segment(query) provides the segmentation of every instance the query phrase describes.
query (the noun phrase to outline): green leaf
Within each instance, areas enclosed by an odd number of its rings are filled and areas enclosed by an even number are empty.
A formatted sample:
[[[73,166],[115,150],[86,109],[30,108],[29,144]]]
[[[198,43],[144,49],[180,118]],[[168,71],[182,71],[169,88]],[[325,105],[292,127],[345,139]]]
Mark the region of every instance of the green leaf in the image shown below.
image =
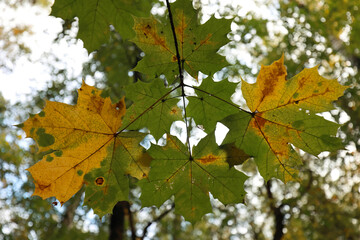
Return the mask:
[[[229,41],[226,36],[230,29],[231,20],[210,18],[206,23],[202,25],[198,24],[198,12],[193,9],[192,1],[186,0],[178,0],[171,6],[178,46],[181,60],[184,64],[184,69],[192,76],[197,79],[198,71],[210,75],[220,70],[228,64],[224,58],[216,53],[220,47],[228,43]],[[164,73],[170,83],[174,81],[174,75],[179,74],[177,59],[172,30],[170,23],[162,24],[154,18],[135,18],[134,29],[136,33],[136,37],[132,41],[138,45],[145,53],[145,57],[140,61],[134,70],[153,76],[158,76]]]
[[[84,203],[93,209],[95,213],[101,217],[107,213],[111,213],[114,205],[119,201],[128,201],[129,189],[129,183],[128,174],[139,179],[147,176],[151,159],[143,147],[138,144],[142,141],[146,134],[137,132],[123,132],[115,139],[114,143],[107,147],[107,156],[101,163],[101,167],[93,170],[85,175],[84,179],[87,185],[85,193],[85,198]]]
[[[235,83],[231,83],[226,80],[221,81],[216,83],[210,77],[203,80],[202,84],[197,88],[196,86],[195,91],[198,97],[186,97],[189,99],[189,103],[187,107],[187,115],[193,117],[196,123],[201,125],[204,127],[204,131],[208,133],[213,131],[216,127],[216,123],[221,120],[225,117],[238,112],[238,109],[235,104],[233,105],[227,104],[231,102],[230,97],[235,91],[237,84]]]
[[[141,199],[143,206],[149,206],[154,205],[159,206],[173,195],[175,196],[175,212],[185,217],[185,219],[191,222],[196,222],[206,213],[211,211],[211,205],[209,199],[209,193],[225,204],[241,202],[245,193],[243,187],[244,182],[247,178],[244,174],[230,167],[227,162],[228,157],[226,151],[219,149],[216,143],[214,134],[210,134],[200,141],[193,151],[193,156],[190,155],[186,146],[179,141],[176,137],[168,136],[167,141],[167,145],[163,147],[153,145],[148,151],[153,158],[149,177],[139,181],[142,191]]]
[[[165,87],[163,81],[158,78],[151,83],[138,82],[134,84],[126,86],[125,89],[127,98],[131,99],[133,103],[127,112],[124,118],[123,127],[129,130],[137,130],[145,127],[148,128],[155,139],[159,139],[165,133],[169,132],[171,124],[175,121],[182,119],[182,110],[177,105],[180,99],[171,97],[172,90]]]
[[[147,16],[151,8],[150,1],[132,0],[119,0],[115,1],[109,0],[56,0],[52,8],[51,15],[65,19],[72,19],[75,17],[79,17],[79,27],[78,38],[84,41],[84,46],[88,51],[89,53],[99,48],[103,44],[108,42],[110,35],[110,25],[114,26],[117,31],[119,32],[122,37],[128,39],[133,37],[134,33],[132,29],[134,22],[132,16]]]

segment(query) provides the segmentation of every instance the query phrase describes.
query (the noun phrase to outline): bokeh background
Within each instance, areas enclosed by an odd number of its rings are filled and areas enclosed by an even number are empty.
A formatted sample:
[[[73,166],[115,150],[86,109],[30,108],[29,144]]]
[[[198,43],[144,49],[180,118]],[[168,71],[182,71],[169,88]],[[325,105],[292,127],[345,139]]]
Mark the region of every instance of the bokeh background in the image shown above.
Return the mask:
[[[138,199],[140,192],[133,182],[131,211],[136,235],[141,239],[280,239],[360,239],[360,96],[360,0],[249,0],[245,1],[217,0],[193,0],[194,7],[200,9],[199,15],[203,24],[212,14],[217,18],[234,18],[228,38],[232,41],[219,50],[231,65],[214,76],[219,79],[227,78],[235,82],[240,82],[241,78],[253,83],[261,65],[267,65],[284,55],[289,77],[296,75],[304,68],[318,66],[320,74],[328,78],[337,78],[339,82],[350,87],[334,105],[335,109],[322,115],[326,118],[342,124],[338,134],[344,141],[344,150],[312,156],[299,151],[305,160],[302,169],[302,183],[283,183],[274,179],[270,184],[265,183],[253,165],[243,167],[251,177],[245,184],[247,195],[244,203],[226,206],[212,198],[213,213],[205,215],[202,220],[193,226],[173,213],[171,199],[160,208],[142,208]],[[71,104],[76,102],[76,90],[83,80],[102,89],[115,101],[122,96],[124,85],[136,81],[148,81],[147,77],[131,70],[144,55],[133,43],[122,39],[116,31],[112,30],[111,39],[96,52],[88,54],[81,40],[77,40],[78,19],[64,21],[50,16],[52,0],[1,0],[0,6],[0,217],[0,239],[108,239],[110,219],[108,215],[100,219],[88,208],[82,205],[84,194],[83,190],[62,206],[54,199],[43,200],[37,196],[31,197],[34,187],[31,176],[26,169],[40,159],[35,143],[30,139],[25,139],[24,132],[14,126],[22,122],[32,113],[38,113],[46,100],[59,101]],[[153,6],[152,13],[159,19],[164,18],[165,8],[164,1],[151,0]],[[124,239],[132,238],[128,218],[129,214],[124,213]],[[240,91],[233,101],[243,101]],[[283,233],[279,236],[279,227]]]

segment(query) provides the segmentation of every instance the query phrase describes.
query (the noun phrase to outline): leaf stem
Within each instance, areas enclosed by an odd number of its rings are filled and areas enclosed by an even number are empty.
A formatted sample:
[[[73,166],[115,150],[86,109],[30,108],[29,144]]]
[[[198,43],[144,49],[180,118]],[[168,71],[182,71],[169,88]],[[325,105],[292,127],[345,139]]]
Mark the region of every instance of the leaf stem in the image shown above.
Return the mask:
[[[177,61],[179,70],[179,76],[181,84],[183,84],[184,77],[183,76],[183,69],[181,63],[180,55],[179,50],[176,33],[174,24],[173,19],[173,18],[170,5],[169,0],[166,0],[166,3],[169,15],[170,22],[173,35],[176,52]]]
[[[184,109],[184,122],[185,120],[187,138],[186,139],[188,147],[189,154],[190,159],[192,159],[191,149],[190,142],[190,128],[186,112],[185,92],[184,87],[185,86],[184,81],[184,62],[185,61],[180,58],[179,48],[177,40],[176,32],[174,24],[173,17],[170,5],[169,0],[166,0],[167,9],[168,9],[170,23],[173,35],[176,52],[177,61],[178,65],[179,73],[180,84],[182,92],[182,97]]]

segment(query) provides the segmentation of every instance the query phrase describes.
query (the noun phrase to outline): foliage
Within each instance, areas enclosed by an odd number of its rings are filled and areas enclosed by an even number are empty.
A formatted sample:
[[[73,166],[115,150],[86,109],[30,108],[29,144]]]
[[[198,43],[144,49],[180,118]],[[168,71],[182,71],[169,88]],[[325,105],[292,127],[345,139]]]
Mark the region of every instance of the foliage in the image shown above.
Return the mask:
[[[240,107],[230,99],[236,85],[225,79],[215,83],[211,78],[199,79],[199,72],[210,75],[227,65],[224,58],[217,54],[218,49],[229,41],[226,37],[231,20],[212,18],[204,24],[198,24],[197,13],[188,0],[179,0],[171,5],[167,2],[168,16],[166,24],[155,19],[134,17],[134,23],[128,21],[129,13],[139,16],[147,15],[148,11],[129,11],[131,3],[139,4],[140,9],[148,9],[141,1],[125,1],[116,5],[104,1],[103,5],[87,4],[77,1],[55,0],[52,14],[68,19],[77,16],[79,20],[79,35],[89,52],[99,48],[101,44],[107,41],[111,25],[124,37],[135,35],[132,40],[146,55],[138,64],[135,70],[146,74],[151,83],[138,82],[124,86],[128,105],[122,97],[118,103],[111,103],[110,98],[102,98],[102,92],[85,84],[79,89],[78,101],[76,106],[48,101],[43,111],[27,120],[21,127],[37,142],[40,151],[45,153],[42,160],[29,169],[34,179],[36,188],[34,194],[46,198],[55,196],[62,204],[86,184],[85,203],[101,216],[111,211],[116,202],[129,200],[129,177],[139,178],[138,186],[142,189],[141,201],[144,206],[159,206],[172,196],[175,196],[175,212],[184,216],[187,221],[195,222],[212,209],[209,199],[210,194],[225,204],[242,202],[245,194],[243,185],[248,176],[232,167],[247,162],[246,158],[253,158],[261,174],[266,181],[274,177],[286,182],[298,179],[297,174],[303,160],[293,146],[316,156],[323,151],[333,151],[342,147],[341,141],[335,137],[338,125],[315,115],[332,109],[332,102],[341,96],[346,88],[342,86],[335,80],[328,80],[319,75],[316,68],[306,69],[287,81],[283,57],[270,65],[261,67],[256,83],[252,84],[242,81],[241,89],[248,107]],[[195,147],[191,139],[191,120],[202,126],[207,134]],[[217,146],[214,130],[219,121],[230,129],[222,146]],[[185,122],[185,142],[180,142],[171,132],[171,126],[178,120]],[[146,135],[143,131],[151,134],[156,140],[161,139],[166,145],[153,144],[148,150],[139,145]]]
[[[124,0],[115,2],[111,0],[98,2],[99,1],[88,1],[78,0],[74,1],[70,0],[63,0],[61,1],[56,1],[52,7],[52,15],[66,19],[73,19],[76,15],[79,19],[79,31],[78,36],[85,44],[86,49],[91,52],[100,47],[103,43],[107,42],[110,34],[110,30],[109,25],[114,26],[119,33],[125,38],[130,38],[133,34],[131,27],[133,24],[133,20],[132,16],[145,16],[149,14],[150,8],[150,2],[137,0],[136,1]]]

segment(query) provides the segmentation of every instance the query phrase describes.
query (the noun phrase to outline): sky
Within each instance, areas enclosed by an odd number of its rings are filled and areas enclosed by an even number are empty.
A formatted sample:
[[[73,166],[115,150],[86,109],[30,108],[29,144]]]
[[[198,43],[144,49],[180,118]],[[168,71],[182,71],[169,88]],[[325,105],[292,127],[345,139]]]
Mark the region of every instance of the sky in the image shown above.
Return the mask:
[[[25,6],[14,9],[7,7],[4,2],[0,2],[0,9],[1,13],[0,22],[0,27],[4,26],[4,31],[11,29],[21,28],[21,26],[28,25],[30,29],[29,33],[24,34],[17,40],[31,50],[31,54],[24,54],[16,59],[15,65],[6,59],[9,53],[6,51],[0,51],[0,63],[4,62],[12,68],[12,72],[0,67],[0,90],[3,96],[12,103],[19,101],[27,101],[26,95],[33,93],[35,89],[44,89],[46,86],[46,82],[50,81],[50,70],[48,65],[44,62],[46,58],[46,53],[52,53],[60,59],[66,60],[66,66],[58,66],[69,68],[70,73],[74,76],[80,76],[83,62],[89,58],[87,52],[83,47],[81,40],[74,44],[69,44],[65,39],[54,45],[53,41],[62,29],[61,19],[49,16],[50,9],[45,9],[42,7],[24,4]],[[0,49],[3,47],[0,40]]]

